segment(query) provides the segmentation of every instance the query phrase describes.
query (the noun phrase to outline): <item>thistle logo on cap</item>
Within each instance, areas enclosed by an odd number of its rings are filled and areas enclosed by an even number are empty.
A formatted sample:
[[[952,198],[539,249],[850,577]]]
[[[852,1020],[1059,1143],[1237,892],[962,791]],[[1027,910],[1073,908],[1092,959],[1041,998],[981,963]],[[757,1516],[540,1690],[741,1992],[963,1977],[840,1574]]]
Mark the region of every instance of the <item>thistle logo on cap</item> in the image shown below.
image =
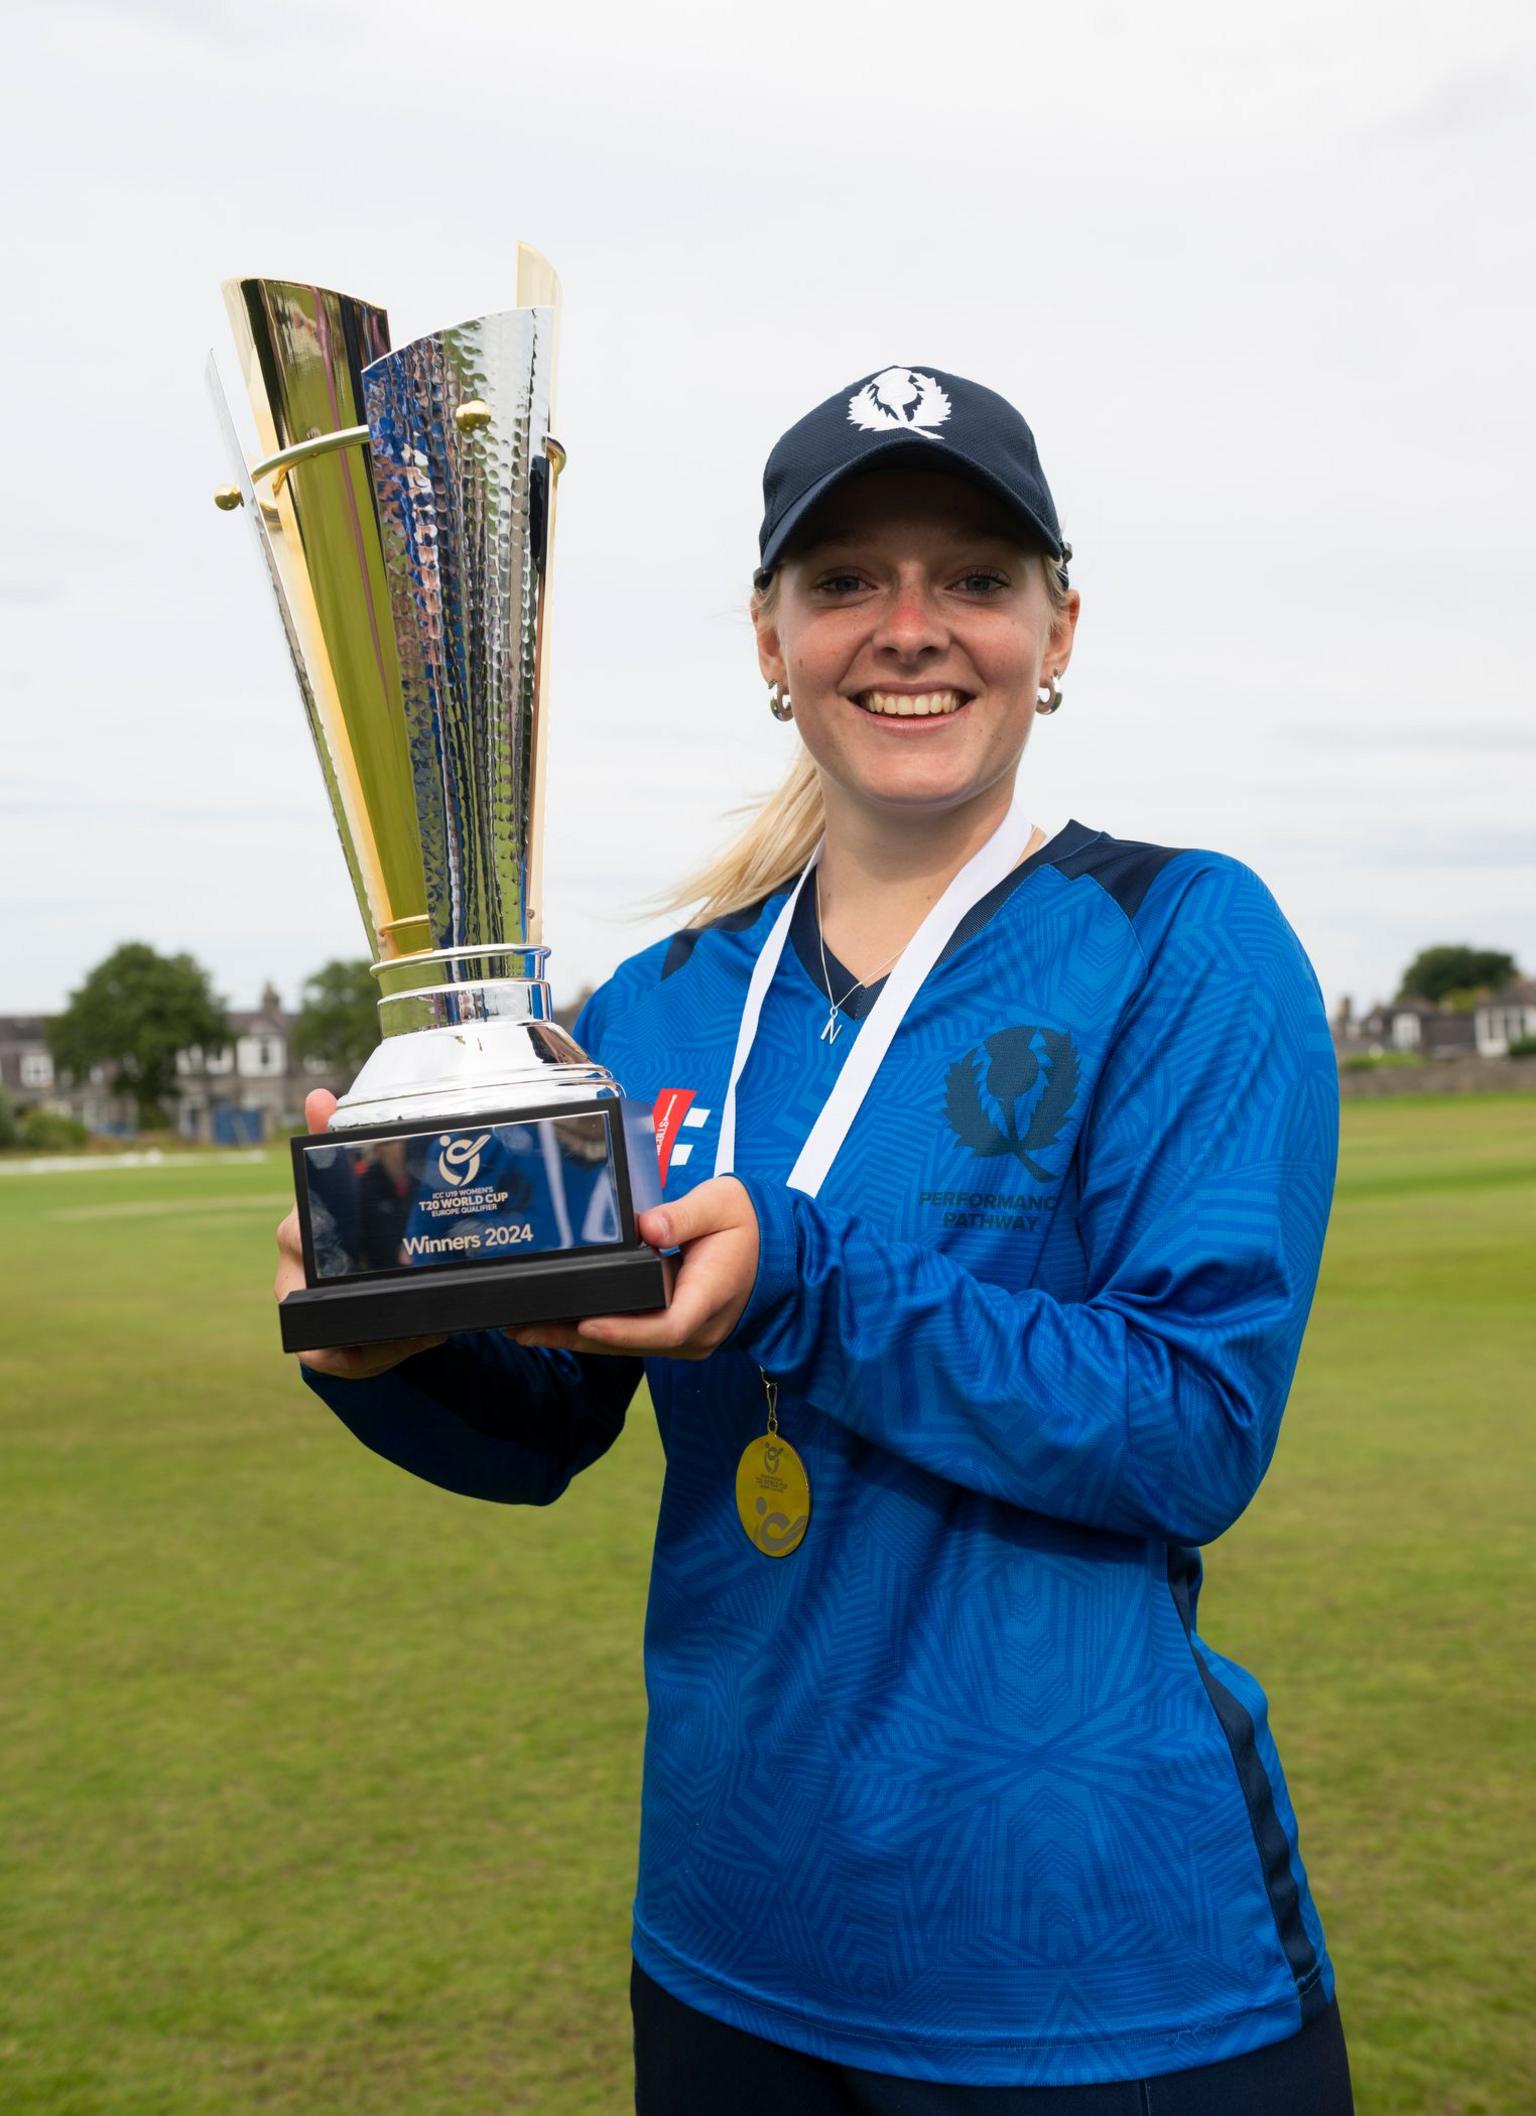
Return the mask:
[[[880,373],[848,399],[848,420],[866,431],[901,429],[932,439],[931,430],[950,418],[952,401],[933,376],[894,366]]]

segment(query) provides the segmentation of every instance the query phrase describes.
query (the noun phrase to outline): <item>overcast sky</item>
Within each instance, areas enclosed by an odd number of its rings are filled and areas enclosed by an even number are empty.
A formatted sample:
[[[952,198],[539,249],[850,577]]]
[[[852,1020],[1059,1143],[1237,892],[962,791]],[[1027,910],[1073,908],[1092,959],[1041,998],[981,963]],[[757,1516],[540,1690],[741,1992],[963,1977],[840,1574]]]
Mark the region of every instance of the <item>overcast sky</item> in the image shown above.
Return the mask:
[[[52,1008],[121,939],[194,952],[237,1006],[365,943],[250,530],[209,504],[224,467],[201,376],[207,347],[229,348],[219,281],[238,272],[317,280],[387,304],[396,341],[512,302],[518,236],[554,261],[566,293],[556,428],[571,452],[559,518],[545,905],[556,993],[569,994],[673,923],[633,914],[731,829],[728,811],[774,784],[794,736],[768,716],[745,615],[765,455],[782,428],[835,389],[889,363],[941,366],[1002,390],[1032,422],[1075,558],[1085,611],[1061,713],[1037,724],[1024,763],[1031,812],[1159,842],[1220,847],[1261,872],[1307,946],[1328,999],[1384,995],[1420,945],[1463,939],[1536,963],[1536,746],[1531,639],[1533,198],[1536,60],[1526,7],[1389,4],[945,5],[351,6],[336,0],[51,0],[6,34],[6,465],[0,573],[2,1012]]]

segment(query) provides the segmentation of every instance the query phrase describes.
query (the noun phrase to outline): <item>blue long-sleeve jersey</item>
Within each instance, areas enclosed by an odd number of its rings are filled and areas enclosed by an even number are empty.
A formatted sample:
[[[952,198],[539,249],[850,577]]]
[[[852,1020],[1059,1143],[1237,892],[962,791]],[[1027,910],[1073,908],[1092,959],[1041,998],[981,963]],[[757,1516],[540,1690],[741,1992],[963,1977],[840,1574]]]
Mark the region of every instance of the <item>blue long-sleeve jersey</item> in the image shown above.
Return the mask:
[[[644,1647],[649,1705],[634,1943],[642,1968],[687,2004],[775,2041],[875,2070],[980,2085],[1132,2079],[1233,2056],[1291,2034],[1331,1996],[1333,1980],[1260,1687],[1198,1634],[1199,1550],[1242,1513],[1270,1461],[1316,1280],[1337,1155],[1337,1075],[1320,993],[1301,946],[1258,876],[1226,855],[1120,841],[1072,821],[970,912],[914,1002],[817,1199],[784,1182],[871,1000],[855,994],[836,1042],[820,1040],[827,1013],[812,894],[805,891],[739,1090],[736,1161],[762,1228],[759,1276],[737,1329],[707,1362],[645,1362],[667,1460]],[[306,1377],[362,1441],[425,1478],[482,1498],[544,1504],[612,1443],[642,1371],[639,1361],[525,1351],[489,1333],[459,1338],[370,1383]],[[636,955],[590,1001],[576,1033],[636,1096],[659,1099],[668,1197],[709,1176],[746,983],[783,897]],[[765,1423],[761,1367],[780,1383],[779,1422],[810,1474],[811,1526],[793,1556],[765,1559],[744,1534],[733,1497],[737,1458]]]

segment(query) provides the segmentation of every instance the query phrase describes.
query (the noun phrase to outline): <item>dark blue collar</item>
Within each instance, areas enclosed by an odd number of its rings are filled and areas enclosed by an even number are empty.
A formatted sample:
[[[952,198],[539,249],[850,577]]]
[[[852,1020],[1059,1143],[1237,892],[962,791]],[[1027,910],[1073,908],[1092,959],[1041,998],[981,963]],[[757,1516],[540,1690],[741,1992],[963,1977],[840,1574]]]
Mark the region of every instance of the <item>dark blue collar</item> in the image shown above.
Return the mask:
[[[808,884],[797,902],[789,936],[801,964],[813,985],[838,1005],[838,1011],[847,1019],[858,1021],[866,1016],[887,980],[883,976],[871,985],[855,987],[855,975],[827,948],[824,979],[814,886]],[[1019,886],[1035,869],[1075,850],[1097,834],[1072,818],[1063,829],[1018,865],[975,904],[953,932],[938,960],[940,966],[963,944],[986,925]]]

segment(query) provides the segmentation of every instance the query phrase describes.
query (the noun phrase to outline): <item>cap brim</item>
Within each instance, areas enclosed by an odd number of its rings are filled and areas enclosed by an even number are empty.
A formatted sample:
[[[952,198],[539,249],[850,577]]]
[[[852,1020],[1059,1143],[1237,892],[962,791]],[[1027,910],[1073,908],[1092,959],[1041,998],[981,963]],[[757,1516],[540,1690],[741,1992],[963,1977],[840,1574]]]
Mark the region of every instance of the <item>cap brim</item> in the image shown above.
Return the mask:
[[[955,445],[939,437],[919,440],[908,433],[894,433],[866,448],[856,460],[839,465],[803,492],[779,520],[758,561],[764,571],[776,567],[799,527],[822,500],[841,483],[876,463],[885,466],[902,461],[956,469],[996,497],[1054,559],[1062,558],[1061,537],[1028,509],[996,474]]]

